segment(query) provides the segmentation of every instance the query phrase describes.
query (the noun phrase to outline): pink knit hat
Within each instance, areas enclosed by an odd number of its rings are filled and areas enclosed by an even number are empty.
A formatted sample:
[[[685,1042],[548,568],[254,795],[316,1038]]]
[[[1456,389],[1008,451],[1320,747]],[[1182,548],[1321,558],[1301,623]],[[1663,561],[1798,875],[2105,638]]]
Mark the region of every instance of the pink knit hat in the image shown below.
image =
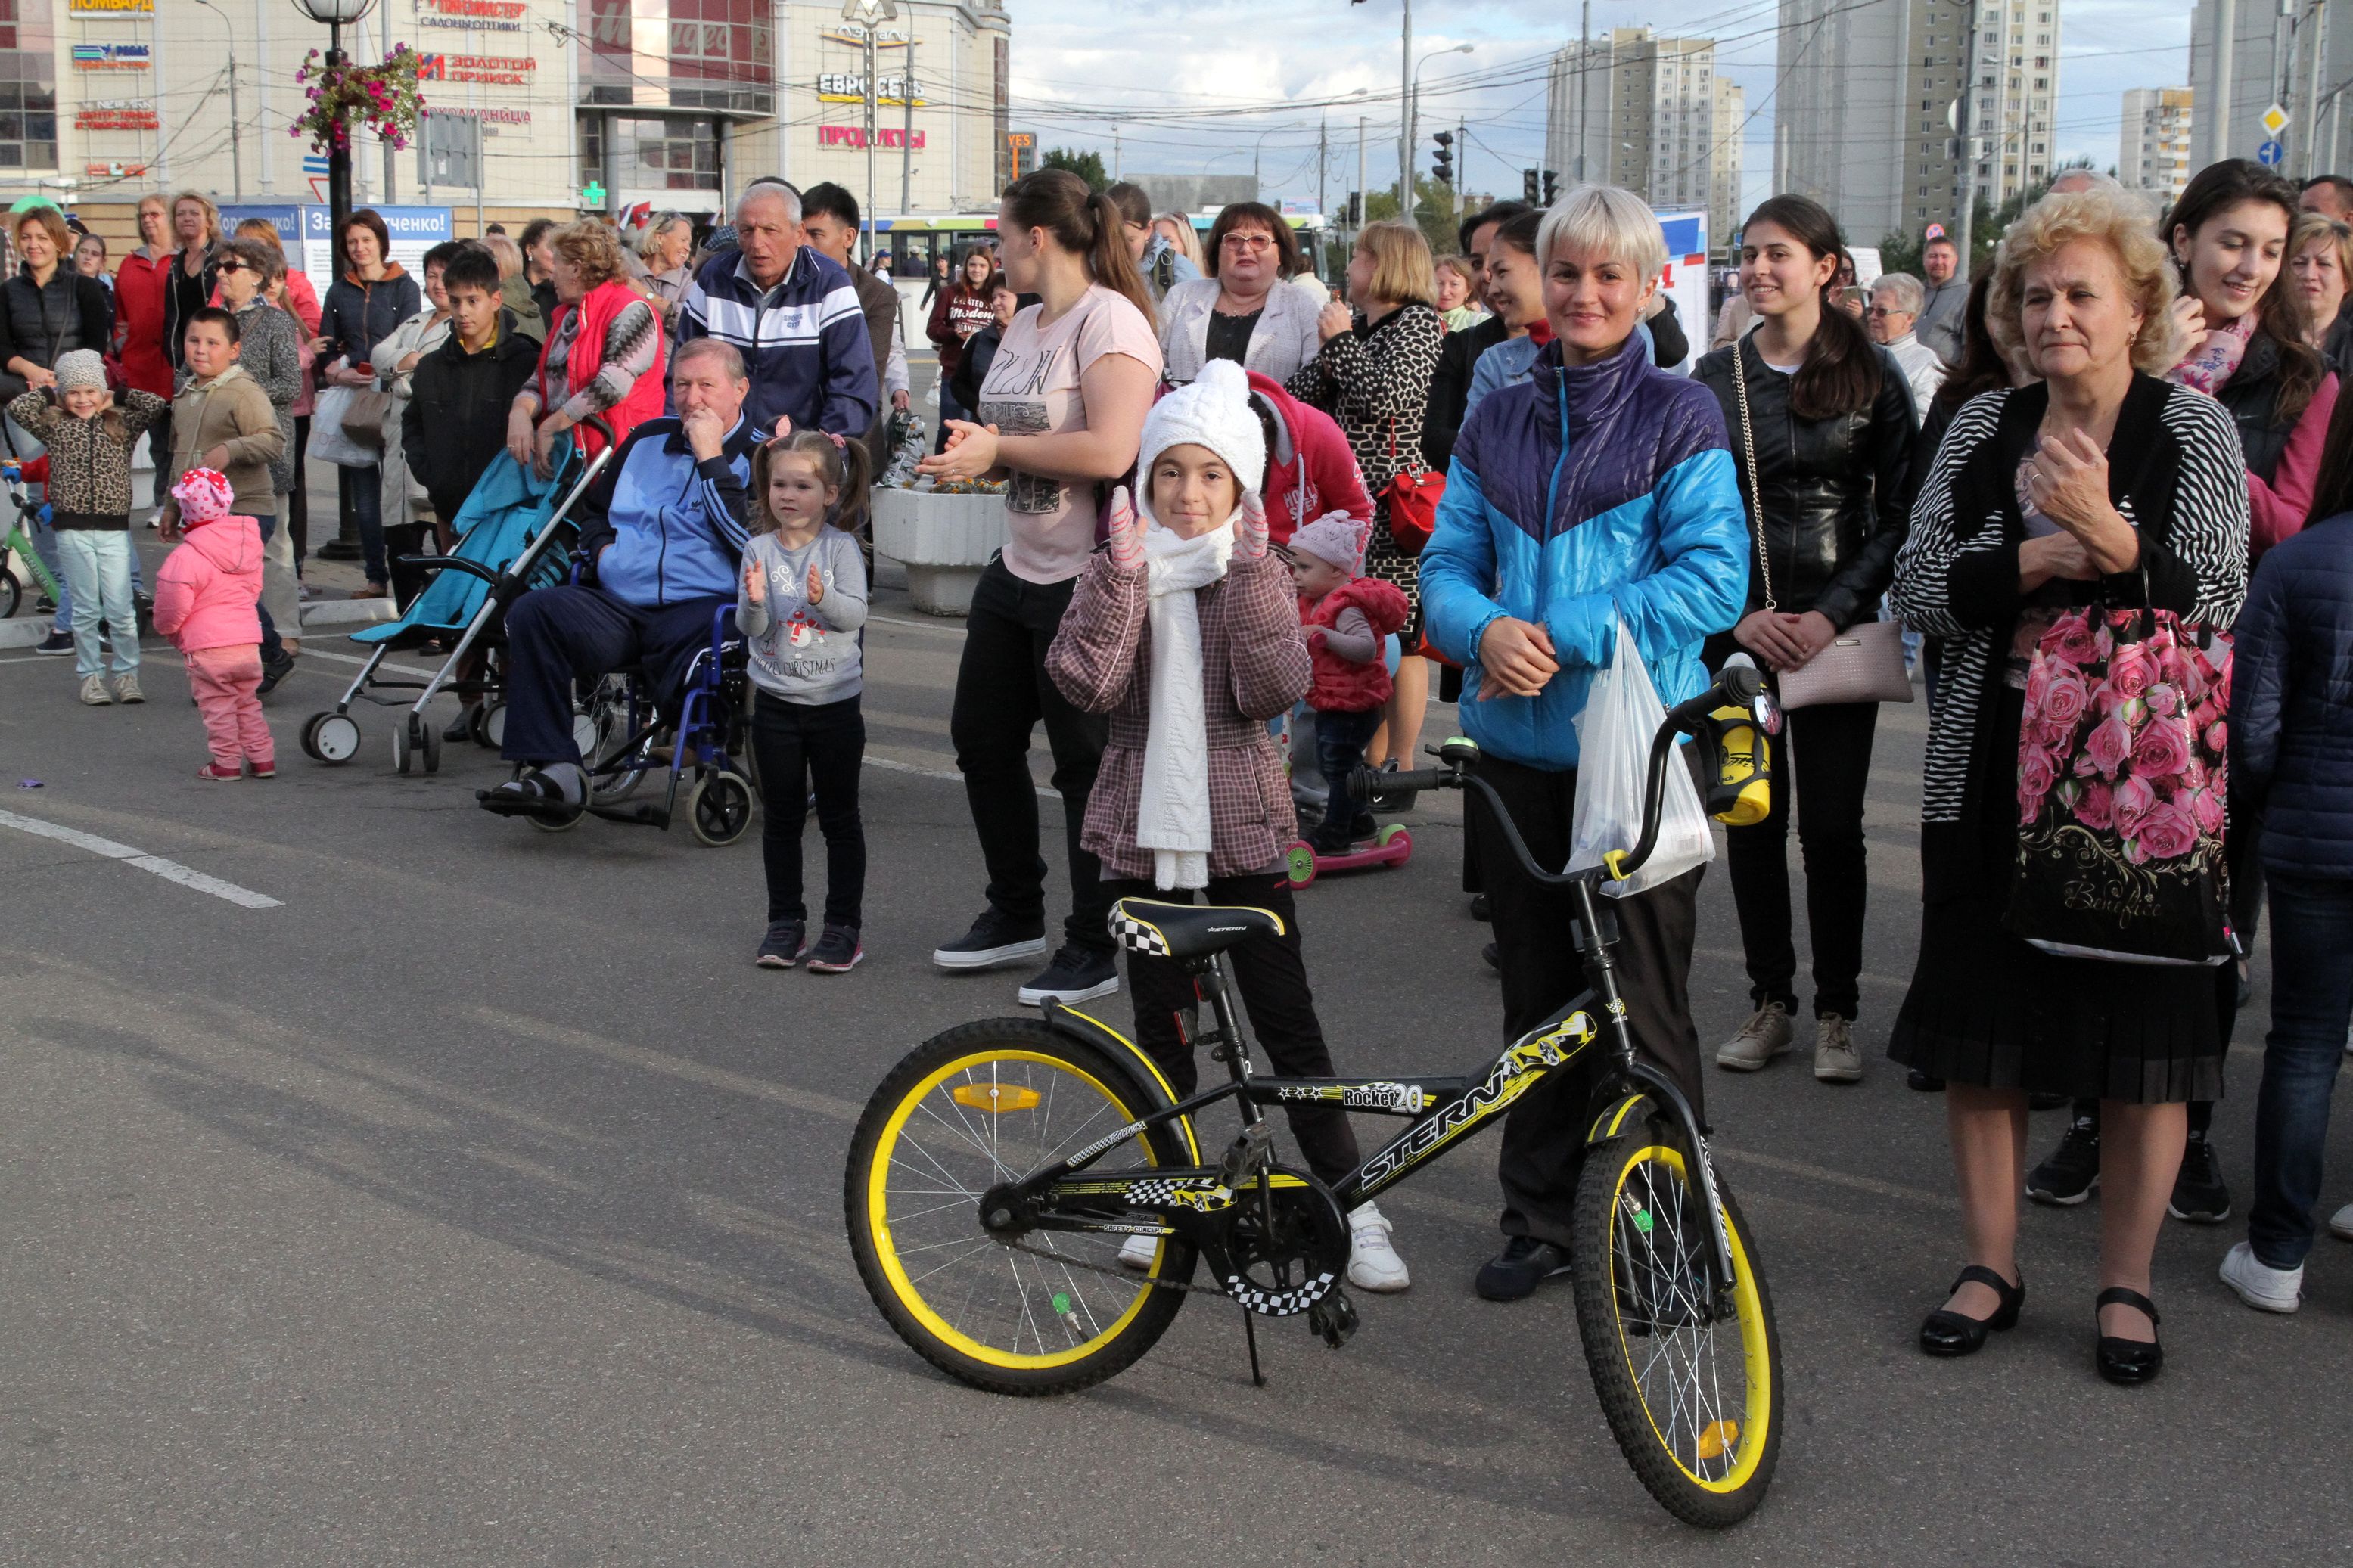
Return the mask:
[[[182,528],[191,528],[216,521],[230,514],[234,502],[234,490],[227,478],[216,470],[198,468],[186,470],[170,491],[179,504]]]
[[[1369,525],[1352,519],[1344,510],[1325,513],[1296,530],[1289,542],[1289,549],[1295,553],[1303,552],[1328,563],[1352,578],[1361,574],[1363,552],[1369,537]]]

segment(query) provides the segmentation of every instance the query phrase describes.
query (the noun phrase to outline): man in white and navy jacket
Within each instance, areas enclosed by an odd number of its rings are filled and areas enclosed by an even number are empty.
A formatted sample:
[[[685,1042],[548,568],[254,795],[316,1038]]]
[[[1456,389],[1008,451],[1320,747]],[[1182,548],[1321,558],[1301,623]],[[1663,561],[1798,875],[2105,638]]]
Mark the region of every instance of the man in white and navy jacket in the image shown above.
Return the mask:
[[[681,300],[678,331],[680,343],[709,337],[729,342],[742,354],[753,388],[744,412],[755,426],[777,435],[811,427],[858,440],[873,426],[880,405],[878,375],[862,308],[852,281],[842,267],[803,241],[799,196],[788,184],[764,181],[746,189],[735,210],[736,249],[715,254],[701,267]]]
[[[583,583],[541,588],[522,595],[507,613],[507,717],[501,754],[524,767],[518,779],[478,796],[484,807],[502,815],[563,815],[585,804],[587,791],[573,726],[574,681],[642,664],[654,674],[662,710],[674,710],[692,656],[711,642],[715,614],[733,607],[747,535],[746,505],[751,458],[765,438],[746,404],[751,386],[736,349],[714,339],[681,344],[672,365],[671,401],[679,415],[643,421],[629,434],[580,505]]]

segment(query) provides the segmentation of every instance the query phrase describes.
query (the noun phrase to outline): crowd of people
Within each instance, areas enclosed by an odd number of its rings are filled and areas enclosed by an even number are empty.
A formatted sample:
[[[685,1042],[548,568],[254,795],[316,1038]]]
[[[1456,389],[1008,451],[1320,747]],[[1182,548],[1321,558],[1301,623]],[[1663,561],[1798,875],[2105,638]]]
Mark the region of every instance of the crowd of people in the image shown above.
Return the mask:
[[[1929,1354],[1970,1354],[2021,1313],[2018,1203],[2103,1200],[2094,1356],[2112,1382],[2147,1382],[2162,1365],[2149,1265],[2165,1216],[2212,1224],[2232,1214],[2211,1122],[2263,909],[2278,957],[2256,1121],[2254,1205],[2221,1277],[2251,1306],[2294,1311],[2314,1230],[2330,1091],[2353,1007],[2353,805],[2341,763],[2353,759],[2353,420],[2337,394],[2353,363],[2353,180],[2286,181],[2237,160],[2204,169],[2163,215],[2106,178],[2070,171],[1971,269],[1941,230],[1926,237],[1922,269],[1860,285],[1834,215],[1803,195],[1773,196],[1741,226],[1737,294],[1688,330],[1661,289],[1665,238],[1641,200],[1602,184],[1471,213],[1443,258],[1411,224],[1366,224],[1327,285],[1282,214],[1256,201],[1227,205],[1202,236],[1137,190],[1045,169],[1007,188],[993,243],[943,261],[923,302],[942,415],[924,479],[1002,483],[1006,533],[967,613],[949,729],[987,877],[980,914],[931,954],[950,973],[1033,965],[1018,1001],[1078,1004],[1123,988],[1108,916],[1121,896],[1256,905],[1282,920],[1234,952],[1244,1005],[1280,1071],[1328,1074],[1282,852],[1304,825],[1318,854],[1347,854],[1412,798],[1393,786],[1357,805],[1347,781],[1413,767],[1432,688],[1452,700],[1518,837],[1547,864],[1568,855],[1588,694],[1624,637],[1669,705],[1738,658],[1760,668],[1781,701],[1770,812],[1725,834],[1751,1014],[1711,1055],[1721,1070],[1762,1071],[1800,1044],[1796,901],[1808,927],[1812,1075],[1829,1086],[1861,1080],[1866,815],[1880,702],[1926,689],[1918,958],[1887,1037],[1912,1089],[1944,1094],[1960,1203],[1960,1275],[1918,1335]],[[416,593],[401,558],[438,545],[495,463],[549,483],[572,449],[615,449],[583,503],[576,580],[523,595],[508,614],[501,816],[576,814],[592,794],[572,720],[583,676],[642,667],[670,700],[727,616],[746,644],[769,892],[760,965],[839,974],[863,960],[862,628],[870,594],[866,492],[913,394],[888,273],[856,261],[860,212],[849,191],[760,179],[701,245],[685,218],[653,214],[632,238],[595,219],[438,246],[406,272],[372,211],[341,226],[336,281],[316,300],[265,223],[226,237],[205,197],[153,198],[114,277],[52,206],[18,213],[0,314],[7,436],[22,458],[47,448],[60,643],[90,704],[141,700],[132,624],[131,450],[147,434],[169,559],[157,575],[156,626],[185,650],[219,781],[275,773],[259,701],[298,657],[302,459],[314,420],[381,421],[380,458],[339,465],[371,592]],[[1585,1081],[1553,1076],[1509,1113],[1500,1160],[1503,1245],[1475,1282],[1491,1300],[1523,1299],[1566,1268]],[[1461,869],[1515,1033],[1582,988],[1561,895],[1528,886],[1474,798]],[[1699,1107],[1706,1086],[1688,994],[1703,865],[1617,902],[1637,1047]],[[1129,954],[1137,1039],[1180,1092],[1195,1081],[1181,970]],[[1392,1223],[1369,1203],[1350,1215],[1355,1284],[1405,1289]],[[1029,750],[1042,724],[1063,819],[1065,885],[1050,897]],[[1333,1181],[1357,1158],[1345,1115],[1303,1108],[1292,1120],[1309,1166]],[[812,804],[828,853],[821,916],[806,900],[800,838]],[[2067,1132],[2030,1172],[2028,1110],[2065,1104]]]

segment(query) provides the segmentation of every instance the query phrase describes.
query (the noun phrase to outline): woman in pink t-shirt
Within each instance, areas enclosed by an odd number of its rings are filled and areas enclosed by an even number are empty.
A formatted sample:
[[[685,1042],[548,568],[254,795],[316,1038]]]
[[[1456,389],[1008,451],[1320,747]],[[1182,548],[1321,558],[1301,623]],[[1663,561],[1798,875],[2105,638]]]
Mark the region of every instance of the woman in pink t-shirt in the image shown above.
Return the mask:
[[[1026,762],[1033,729],[1042,719],[1055,762],[1052,782],[1062,796],[1072,900],[1063,943],[1044,970],[1018,991],[1022,1004],[1074,1003],[1116,991],[1118,984],[1097,859],[1078,842],[1107,732],[1106,720],[1073,709],[1045,674],[1044,658],[1097,537],[1098,494],[1132,469],[1162,362],[1147,294],[1127,250],[1116,207],[1066,170],[1040,170],[1008,186],[997,220],[1004,270],[1017,293],[1039,298],[1007,325],[979,395],[978,423],[947,420],[948,445],[918,470],[939,479],[990,477],[1006,480],[1007,542],[975,589],[950,725],[989,878],[987,907],[964,936],[934,950],[934,964],[948,970],[980,970],[1045,956],[1044,862],[1039,855],[1037,792]]]

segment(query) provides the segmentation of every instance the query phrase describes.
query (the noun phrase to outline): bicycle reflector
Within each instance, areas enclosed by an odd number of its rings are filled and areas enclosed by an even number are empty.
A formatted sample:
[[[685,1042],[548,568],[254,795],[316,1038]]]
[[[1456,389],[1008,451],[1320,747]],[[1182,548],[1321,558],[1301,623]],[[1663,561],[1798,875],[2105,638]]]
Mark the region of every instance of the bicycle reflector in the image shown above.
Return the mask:
[[[1780,718],[1773,696],[1759,684],[1753,699],[1746,703],[1734,700],[1728,691],[1725,701],[1707,713],[1703,726],[1714,763],[1713,775],[1705,791],[1704,808],[1710,816],[1730,826],[1747,826],[1763,820],[1769,814],[1772,771],[1771,734],[1778,731]]]

